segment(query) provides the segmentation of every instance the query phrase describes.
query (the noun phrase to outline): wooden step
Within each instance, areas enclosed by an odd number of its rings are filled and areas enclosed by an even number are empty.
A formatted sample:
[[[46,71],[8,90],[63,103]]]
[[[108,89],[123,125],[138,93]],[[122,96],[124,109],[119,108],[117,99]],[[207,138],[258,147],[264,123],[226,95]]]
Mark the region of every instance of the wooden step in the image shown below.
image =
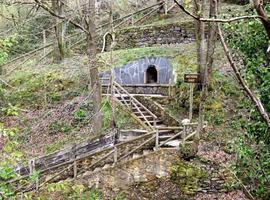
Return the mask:
[[[143,155],[146,155],[152,152],[151,150],[143,150]]]
[[[102,168],[103,169],[109,168],[111,166],[109,164],[105,164]]]
[[[144,110],[142,111],[141,112],[141,113],[145,114],[149,114],[149,112]],[[134,111],[136,112],[132,112],[136,115],[138,115],[139,114],[140,116],[140,112],[139,111]]]
[[[101,170],[103,168],[98,167],[94,169],[94,172]]]
[[[169,133],[174,133],[174,131],[172,130],[167,130],[163,129],[165,130],[159,130],[159,134],[162,135]]]
[[[163,121],[161,120],[156,120],[156,125],[161,125]],[[154,121],[147,121],[152,125],[154,125]],[[142,121],[146,122],[145,119],[142,119]]]
[[[138,109],[136,108],[143,109],[145,108],[141,107],[143,106],[137,105],[137,107],[133,105],[132,104],[132,109]]]
[[[169,147],[167,146],[171,147],[178,148],[181,141],[179,140],[172,140],[168,142],[161,147]]]
[[[159,136],[159,141],[162,142],[163,142],[173,137],[174,136],[176,135],[174,134],[170,134],[172,135],[167,135]],[[178,137],[176,138],[175,138],[171,141],[176,140],[180,140],[180,138]]]
[[[142,154],[135,153],[133,154],[132,155],[133,160],[134,159],[140,157],[141,155]]]
[[[143,115],[145,116],[139,115],[137,116],[141,119],[148,118],[146,119],[153,118],[153,116],[149,115]]]

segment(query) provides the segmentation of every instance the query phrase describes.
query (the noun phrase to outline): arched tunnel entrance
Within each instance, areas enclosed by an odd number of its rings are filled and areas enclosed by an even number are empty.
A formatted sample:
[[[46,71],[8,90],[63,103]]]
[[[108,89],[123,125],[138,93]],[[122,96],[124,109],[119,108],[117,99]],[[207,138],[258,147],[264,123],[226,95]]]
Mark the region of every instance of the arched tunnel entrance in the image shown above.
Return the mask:
[[[147,69],[145,73],[145,83],[148,84],[158,83],[158,72],[155,66],[154,65],[150,65]]]

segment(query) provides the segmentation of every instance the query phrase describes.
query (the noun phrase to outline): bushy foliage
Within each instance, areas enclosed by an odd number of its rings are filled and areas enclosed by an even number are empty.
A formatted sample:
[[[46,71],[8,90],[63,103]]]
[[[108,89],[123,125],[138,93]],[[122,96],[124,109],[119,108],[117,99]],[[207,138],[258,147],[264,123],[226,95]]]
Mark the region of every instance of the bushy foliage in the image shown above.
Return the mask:
[[[12,105],[35,107],[39,107],[46,106],[46,104],[57,102],[61,100],[61,92],[73,85],[73,82],[67,79],[57,71],[51,71],[44,73],[36,73],[24,71],[25,72],[19,72],[12,77],[10,83],[16,89],[10,90],[6,94],[9,101]]]
[[[14,172],[14,166],[16,166],[18,161],[19,161],[22,156],[22,153],[16,150],[17,146],[17,143],[15,139],[17,134],[17,129],[13,128],[5,128],[3,124],[1,122],[0,124],[0,138],[5,138],[6,142],[6,143],[1,153],[0,157],[1,161],[0,166],[0,200],[3,196],[3,198],[8,199],[12,196],[13,196],[13,192],[9,184],[7,184],[4,182],[17,176]]]
[[[15,34],[14,36],[2,38],[0,38],[0,65],[1,65],[6,62],[6,61],[11,53],[11,47],[14,47],[17,43],[18,45],[17,37]]]
[[[260,21],[256,20],[257,21],[241,22],[234,24],[226,25],[225,28],[228,34],[227,36],[227,40],[237,56],[241,58],[242,63],[244,67],[241,72],[249,84],[260,98],[267,112],[270,113],[270,66],[267,60],[268,58],[266,54],[268,46],[268,39],[263,26]],[[250,115],[249,120],[242,124],[246,131],[246,134],[239,139],[237,139],[234,146],[237,154],[236,173],[241,177],[244,182],[252,185],[252,190],[253,194],[265,199],[270,196],[270,178],[269,180],[270,174],[269,161],[270,150],[269,146],[270,142],[270,138],[269,131],[254,107],[252,106],[250,102],[245,102],[244,106],[250,108]],[[265,8],[270,15],[270,7],[266,6]]]
[[[43,35],[43,30],[48,28],[52,25],[52,21],[51,17],[42,15],[38,15],[35,17],[31,17],[33,18],[28,19],[28,23],[24,24],[23,26],[19,26],[17,30],[16,37],[18,42],[13,46],[11,54],[15,56],[24,53],[28,52],[37,48],[40,46],[40,41],[42,41]],[[47,39],[49,36],[48,32],[47,31],[46,35]]]

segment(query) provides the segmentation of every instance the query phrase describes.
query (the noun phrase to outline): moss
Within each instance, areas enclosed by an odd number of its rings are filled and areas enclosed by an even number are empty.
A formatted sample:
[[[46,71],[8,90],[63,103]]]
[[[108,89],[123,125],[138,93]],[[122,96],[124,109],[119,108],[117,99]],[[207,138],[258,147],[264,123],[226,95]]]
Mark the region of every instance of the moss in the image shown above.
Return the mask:
[[[197,43],[193,42],[188,44],[184,44],[168,47],[164,46],[150,47],[136,48],[130,49],[118,50],[113,52],[113,65],[114,67],[124,65],[132,61],[147,57],[152,57],[150,56],[159,57],[165,57],[172,58],[172,64],[173,68],[178,72],[176,73],[182,73],[185,71],[192,71],[196,70],[196,44]],[[110,54],[111,53],[103,53],[99,55],[102,61],[103,60],[109,60]],[[102,67],[101,66],[100,71],[106,71],[110,69],[108,68]],[[189,58],[192,57],[192,59]]]
[[[186,162],[182,161],[178,162],[172,166],[171,171],[171,180],[180,187],[181,191],[186,195],[193,195],[197,193],[200,188],[199,181],[205,179],[206,177],[206,173],[199,167],[191,163]]]
[[[153,30],[166,29],[172,27],[179,27],[183,28],[187,30],[194,30],[194,24],[192,20],[186,20],[178,22],[169,20],[169,17],[168,19],[158,20],[158,21],[151,24],[149,24],[133,27],[135,26],[132,26],[124,28],[119,31],[119,34],[122,34],[130,32],[139,32],[146,31],[150,29]]]
[[[17,89],[10,90],[8,94],[8,98],[13,105],[23,106],[24,107],[28,106],[39,107],[45,106],[50,103],[54,103],[60,101],[62,97],[61,92],[69,90],[75,82],[65,78],[60,72],[56,71],[50,71],[39,73],[32,72],[26,71],[21,71],[14,74],[13,76],[9,77],[11,85]]]
[[[47,145],[45,149],[45,153],[48,154],[52,153],[64,147],[65,143],[65,141],[63,140],[59,140],[61,141],[57,141],[51,144]]]
[[[179,149],[180,147],[179,153],[180,157],[186,160],[189,160],[195,157],[198,151],[198,142],[192,141],[194,142],[189,143],[179,144]]]

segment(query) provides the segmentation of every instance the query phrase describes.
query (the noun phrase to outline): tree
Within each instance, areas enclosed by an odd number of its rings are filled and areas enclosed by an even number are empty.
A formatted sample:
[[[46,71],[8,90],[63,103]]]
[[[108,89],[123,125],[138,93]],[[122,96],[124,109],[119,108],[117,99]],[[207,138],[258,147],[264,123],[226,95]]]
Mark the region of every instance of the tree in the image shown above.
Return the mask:
[[[93,104],[93,109],[94,113],[93,118],[93,128],[94,134],[99,135],[101,134],[102,126],[101,103],[102,97],[100,80],[99,79],[99,74],[96,57],[97,53],[97,39],[96,16],[96,1],[90,0],[82,6],[77,0],[78,8],[80,10],[74,10],[77,12],[73,14],[80,14],[80,21],[79,23],[71,18],[67,18],[66,16],[62,16],[55,12],[45,4],[39,0],[34,0],[37,4],[56,18],[69,21],[72,24],[77,28],[81,29],[85,33],[86,37],[87,45],[87,52],[89,63],[90,84],[89,86],[90,96],[92,96]]]
[[[97,134],[101,134],[102,126],[101,105],[102,97],[100,80],[99,79],[99,75],[96,57],[97,53],[97,42],[96,19],[96,12],[95,1],[91,0],[89,0],[88,4],[88,8],[89,12],[87,15],[88,32],[87,34],[88,56],[89,61],[90,83],[91,88],[93,91],[93,97],[94,113],[95,115],[93,119],[93,125],[94,133]]]
[[[197,46],[197,64],[198,66],[197,71],[200,76],[201,81],[203,82],[204,78],[204,70],[206,66],[205,44],[205,23],[199,20],[195,20],[195,30]],[[194,11],[197,17],[200,18],[204,17],[205,7],[205,0],[194,0]],[[202,85],[199,85],[198,89],[202,89]]]
[[[259,16],[262,23],[264,27],[266,32],[269,39],[270,41],[270,21],[263,7],[263,1],[261,0],[253,0],[254,7],[256,11],[258,16]]]
[[[57,62],[61,61],[65,58],[66,54],[65,34],[65,27],[64,27],[66,23],[65,20],[62,20],[56,17],[55,19],[54,17],[55,27],[55,34],[57,43],[58,44],[54,46],[54,60]],[[53,12],[60,16],[63,16],[64,12],[64,0],[51,0],[52,8]]]
[[[217,26],[218,28],[219,35],[221,39],[221,42],[229,62],[235,74],[239,84],[241,85],[246,93],[247,97],[248,96],[255,106],[258,112],[267,125],[268,129],[270,129],[270,120],[269,116],[264,107],[264,106],[261,101],[249,87],[245,80],[242,77],[233,59],[224,39],[219,23]],[[263,20],[264,25],[266,22],[268,23],[266,19],[263,17],[266,17],[261,15],[251,16],[246,16],[238,17],[230,19],[206,19],[195,15],[186,10],[181,4],[176,1],[178,0],[174,0],[174,1],[180,8],[185,13],[193,18],[198,21],[205,22],[213,22],[220,23],[220,22],[225,23],[246,19],[251,19],[258,18],[262,20]],[[262,10],[261,3],[257,9],[257,13],[259,7],[260,15]],[[199,124],[197,133],[198,132],[199,133],[201,129]],[[201,119],[198,120],[201,121]],[[217,5],[216,8],[217,10]],[[265,25],[263,26],[266,27]]]
[[[212,72],[215,48],[215,44],[217,35],[217,26],[215,22],[208,22],[208,30],[207,45],[205,48],[205,42],[201,40],[205,40],[205,27],[204,22],[196,20],[197,22],[197,33],[199,40],[197,43],[198,68],[198,72],[200,75],[202,91],[200,96],[199,113],[199,117],[197,131],[197,137],[199,137],[199,133],[201,132],[203,126],[204,120],[205,105],[207,98],[208,94],[209,76],[211,76]],[[216,18],[218,13],[217,8],[217,0],[210,0],[209,5],[209,18]],[[203,1],[201,6],[202,10],[197,9],[197,11],[204,13],[204,5]]]

